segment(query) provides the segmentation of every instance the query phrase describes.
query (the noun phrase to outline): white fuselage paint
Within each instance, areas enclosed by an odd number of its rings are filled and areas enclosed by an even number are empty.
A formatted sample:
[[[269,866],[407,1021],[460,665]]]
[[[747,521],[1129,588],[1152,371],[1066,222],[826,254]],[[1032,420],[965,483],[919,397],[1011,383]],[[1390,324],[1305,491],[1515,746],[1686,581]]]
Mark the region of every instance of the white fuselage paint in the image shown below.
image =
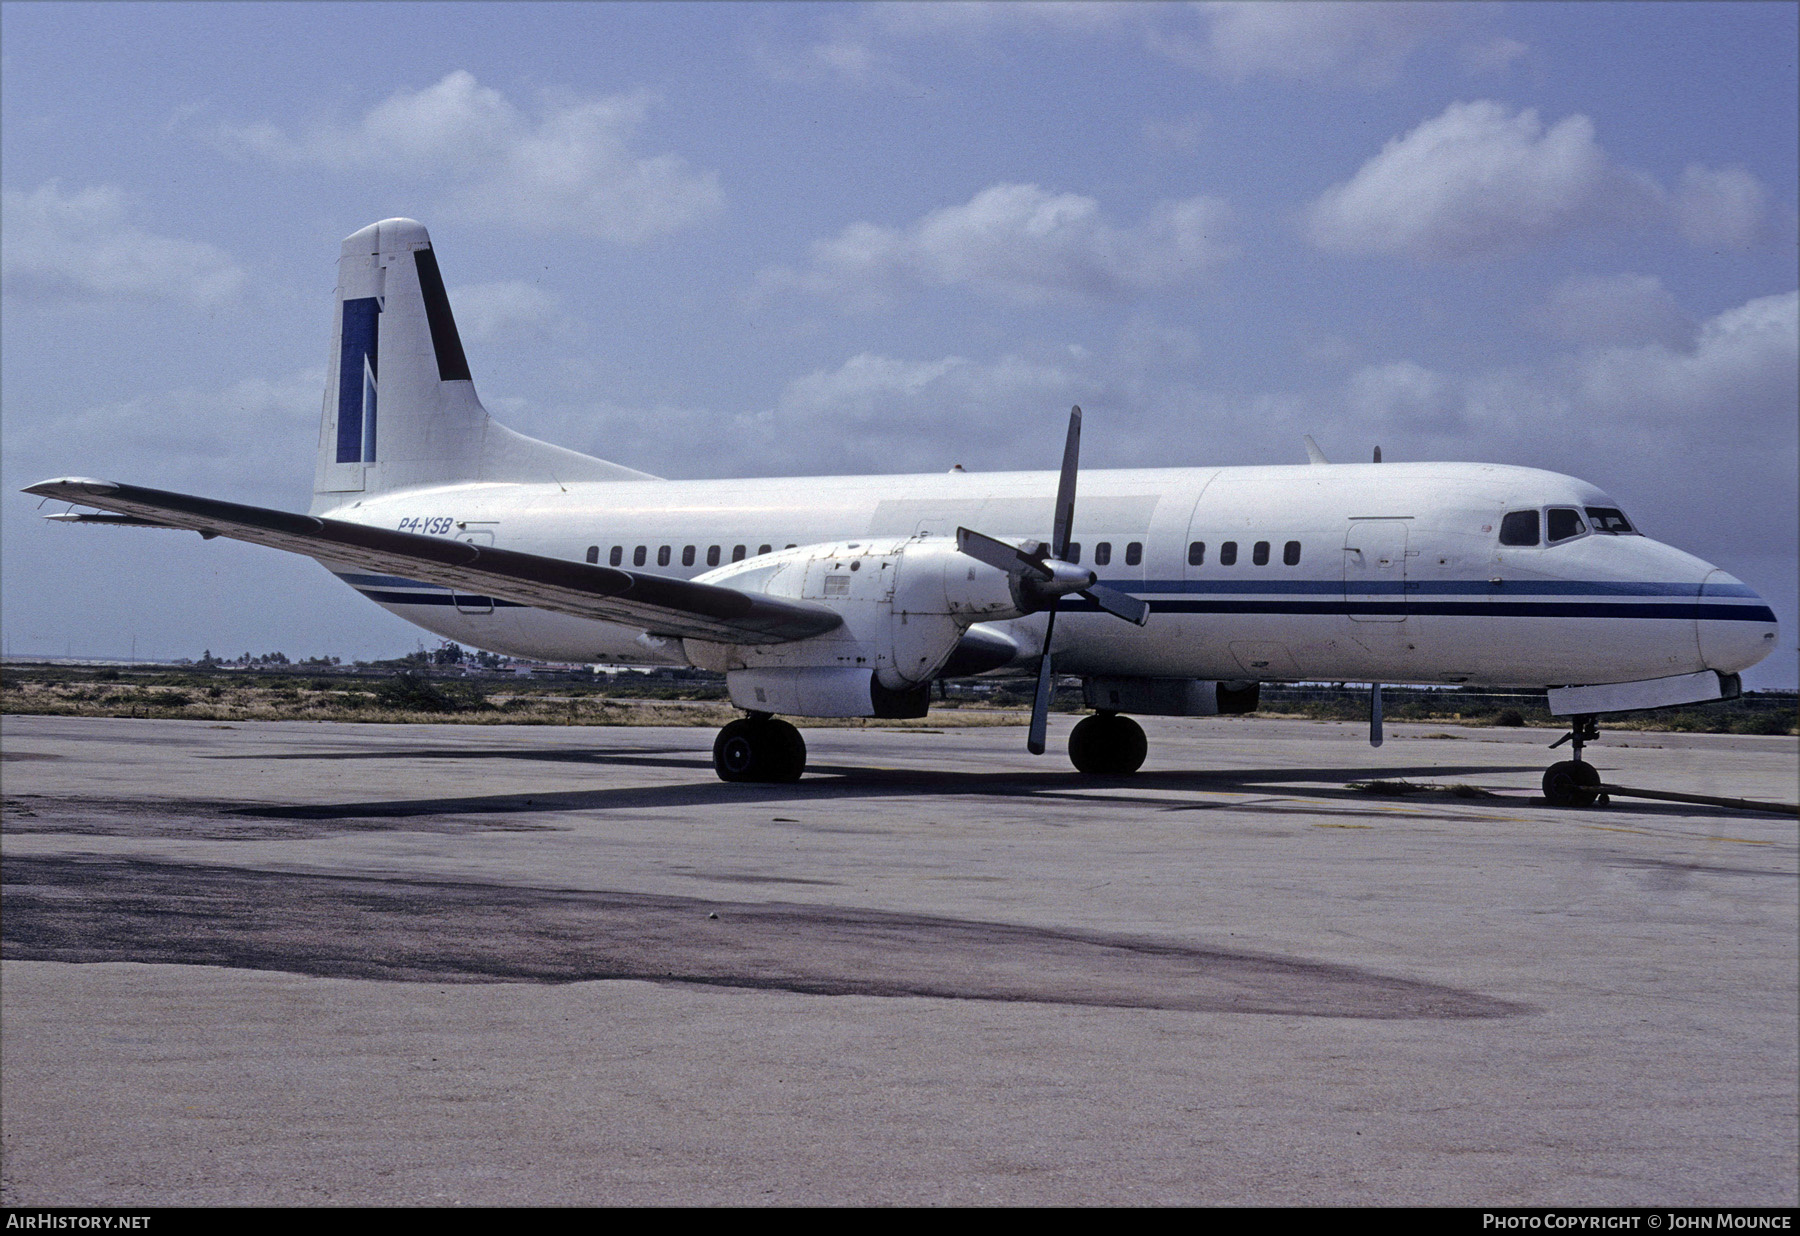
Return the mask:
[[[1710,670],[1733,673],[1761,659],[1774,644],[1774,617],[1750,589],[1698,558],[1640,535],[1589,534],[1554,545],[1507,547],[1497,543],[1502,514],[1513,509],[1618,505],[1587,483],[1550,472],[1498,465],[1424,463],[1083,471],[1071,537],[1102,583],[1147,599],[1153,613],[1141,629],[1068,597],[1055,628],[1056,670],[1070,674],[1237,680],[1346,680],[1531,687],[1640,680]],[[464,483],[371,495],[316,514],[579,561],[595,546],[602,566],[619,546],[625,568],[684,578],[707,577],[710,547],[729,565],[734,550],[892,540],[922,533],[951,538],[960,525],[1007,540],[1049,539],[1055,472],[519,484]],[[687,664],[681,641],[658,641],[628,627],[565,616],[342,568],[339,574],[392,612],[447,639],[511,655],[584,662]],[[1015,637],[1025,663],[1035,658],[1045,619],[1040,614],[986,625]],[[1236,563],[1219,561],[1225,542],[1236,542]],[[1206,544],[1204,562],[1189,564],[1193,542]],[[1298,564],[1283,561],[1289,542],[1299,543]],[[1254,563],[1257,542],[1268,542],[1268,562]],[[1112,548],[1109,564],[1095,562],[1102,541]],[[1142,545],[1140,562],[1126,562],[1131,543]]]

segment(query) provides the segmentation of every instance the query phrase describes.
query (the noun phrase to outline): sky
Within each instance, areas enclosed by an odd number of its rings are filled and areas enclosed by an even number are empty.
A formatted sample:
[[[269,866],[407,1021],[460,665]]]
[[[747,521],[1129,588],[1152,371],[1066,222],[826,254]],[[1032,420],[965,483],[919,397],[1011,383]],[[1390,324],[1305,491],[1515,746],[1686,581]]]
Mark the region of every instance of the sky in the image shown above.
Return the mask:
[[[1300,463],[1306,432],[1335,460],[1475,460],[1543,467],[1597,483],[1648,533],[1729,569],[1772,601],[1784,647],[1745,677],[1749,687],[1795,687],[1800,533],[1799,6],[1785,3],[1448,4],[103,4],[0,4],[0,625],[8,654],[175,658],[242,651],[369,658],[436,644],[298,557],[190,534],[50,526],[20,487],[56,475],[89,475],[294,510],[308,505],[341,239],[371,221],[404,214],[430,227],[480,395],[495,417],[523,432],[662,476],[687,477],[1054,468],[1070,404],[1085,409],[1084,467]]]

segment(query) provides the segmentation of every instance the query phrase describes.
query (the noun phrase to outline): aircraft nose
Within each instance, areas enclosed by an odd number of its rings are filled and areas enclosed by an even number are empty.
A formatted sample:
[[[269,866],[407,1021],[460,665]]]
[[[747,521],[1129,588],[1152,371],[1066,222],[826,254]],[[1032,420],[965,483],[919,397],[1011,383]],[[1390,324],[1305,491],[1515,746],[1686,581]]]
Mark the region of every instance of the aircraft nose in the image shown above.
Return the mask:
[[[1725,673],[1736,673],[1762,660],[1776,647],[1778,626],[1772,610],[1764,599],[1729,573],[1715,568],[1707,573],[1701,585],[1696,616],[1697,637],[1703,663],[1709,669]]]

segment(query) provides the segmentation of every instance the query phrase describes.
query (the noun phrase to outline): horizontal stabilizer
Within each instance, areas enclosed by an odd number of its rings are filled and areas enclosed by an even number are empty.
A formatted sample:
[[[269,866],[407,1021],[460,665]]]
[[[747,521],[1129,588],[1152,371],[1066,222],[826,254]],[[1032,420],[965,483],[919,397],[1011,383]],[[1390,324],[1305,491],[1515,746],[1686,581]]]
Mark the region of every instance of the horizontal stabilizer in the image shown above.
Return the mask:
[[[30,486],[25,492],[97,508],[153,524],[261,544],[311,557],[333,567],[346,565],[509,600],[545,610],[641,628],[653,634],[731,644],[772,644],[808,638],[837,628],[843,621],[837,613],[818,604],[736,591],[731,588],[475,545],[467,542],[85,478],[62,478]]]

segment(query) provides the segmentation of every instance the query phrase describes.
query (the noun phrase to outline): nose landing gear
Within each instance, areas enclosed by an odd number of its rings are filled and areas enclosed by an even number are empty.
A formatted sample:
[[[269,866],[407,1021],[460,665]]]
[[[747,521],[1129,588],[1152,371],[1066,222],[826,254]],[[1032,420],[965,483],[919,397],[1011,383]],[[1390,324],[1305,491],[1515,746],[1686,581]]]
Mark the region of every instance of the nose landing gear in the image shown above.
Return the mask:
[[[1602,782],[1598,771],[1582,759],[1583,746],[1588,742],[1598,740],[1599,734],[1596,720],[1592,714],[1574,717],[1571,731],[1551,745],[1551,750],[1570,742],[1572,759],[1554,764],[1545,772],[1542,784],[1544,796],[1551,805],[1563,807],[1586,807],[1598,803],[1604,805],[1610,800],[1599,788]]]

